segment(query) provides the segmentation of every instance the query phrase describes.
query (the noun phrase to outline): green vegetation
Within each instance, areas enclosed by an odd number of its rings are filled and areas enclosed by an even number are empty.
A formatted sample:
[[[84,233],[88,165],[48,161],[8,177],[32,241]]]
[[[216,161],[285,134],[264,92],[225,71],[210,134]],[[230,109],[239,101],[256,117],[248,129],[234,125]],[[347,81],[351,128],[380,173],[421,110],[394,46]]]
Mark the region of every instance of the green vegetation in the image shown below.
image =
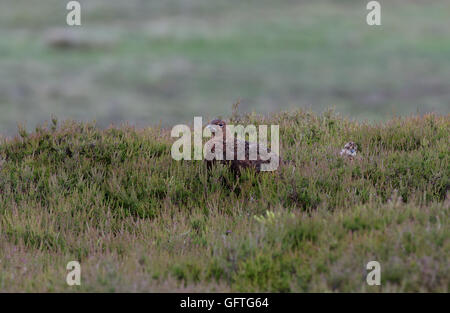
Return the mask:
[[[67,121],[59,125],[56,119],[30,133],[22,128],[14,139],[3,139],[0,145],[1,166],[0,175],[0,291],[264,291],[287,292],[338,291],[449,291],[449,246],[450,171],[449,162],[450,116],[429,115],[398,118],[376,125],[346,120],[330,111],[320,115],[301,110],[265,117],[253,114],[233,115],[232,119],[245,123],[280,124],[281,156],[295,164],[281,167],[278,172],[256,174],[250,171],[236,179],[225,166],[217,165],[209,175],[202,161],[173,161],[170,154],[172,140],[168,130],[157,128],[137,129],[127,126],[99,130],[94,124]],[[81,287],[66,286],[66,264],[72,260],[80,260],[82,270]],[[366,285],[366,264],[372,260],[380,261],[382,271],[382,286]],[[359,157],[352,161],[343,158],[338,154],[343,145],[349,140],[356,141],[360,150]]]

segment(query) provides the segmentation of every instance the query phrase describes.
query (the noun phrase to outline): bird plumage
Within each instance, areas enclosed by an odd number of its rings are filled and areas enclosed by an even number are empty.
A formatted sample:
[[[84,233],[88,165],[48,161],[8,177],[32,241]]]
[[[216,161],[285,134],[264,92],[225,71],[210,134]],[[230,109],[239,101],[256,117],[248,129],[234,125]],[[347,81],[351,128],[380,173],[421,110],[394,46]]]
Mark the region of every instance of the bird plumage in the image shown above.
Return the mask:
[[[243,169],[248,168],[252,168],[259,172],[263,164],[269,164],[272,157],[276,157],[281,162],[279,156],[277,155],[264,145],[239,139],[232,134],[227,127],[225,121],[218,119],[212,121],[207,127],[213,131],[213,138],[207,142],[211,147],[211,153],[215,154],[215,156],[206,161],[209,169],[214,163],[218,162],[229,165],[233,172],[238,173]],[[228,147],[227,147],[231,142],[233,145],[233,156],[227,160],[226,152]],[[240,145],[244,149],[241,159],[238,149]],[[216,147],[222,147],[222,151],[216,154]],[[256,153],[256,159],[251,154],[252,148]],[[221,158],[217,158],[217,155],[221,155]]]

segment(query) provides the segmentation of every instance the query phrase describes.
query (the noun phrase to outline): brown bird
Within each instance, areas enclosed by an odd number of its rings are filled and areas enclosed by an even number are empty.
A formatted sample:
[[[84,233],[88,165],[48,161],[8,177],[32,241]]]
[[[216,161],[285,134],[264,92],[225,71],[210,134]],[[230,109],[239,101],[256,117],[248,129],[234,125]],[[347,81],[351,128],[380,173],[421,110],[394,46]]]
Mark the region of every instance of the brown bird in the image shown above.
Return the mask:
[[[341,150],[340,155],[346,157],[351,160],[353,160],[356,156],[358,151],[358,147],[353,141],[346,143],[343,149]]]
[[[244,140],[239,140],[227,127],[225,121],[218,119],[212,120],[208,126],[206,127],[211,130],[213,137],[209,140],[205,146],[210,147],[210,156],[206,159],[208,169],[210,169],[214,163],[218,162],[220,163],[229,165],[231,170],[237,174],[239,174],[242,169],[248,168],[252,168],[259,172],[262,170],[262,165],[265,164],[269,165],[272,159],[277,162],[276,167],[281,163],[280,157],[265,146],[257,143],[250,143]],[[229,159],[227,160],[226,150],[231,142],[233,145],[233,153]],[[244,152],[241,157],[238,153],[238,149],[240,145]],[[256,158],[251,156],[251,151],[256,151]],[[222,151],[218,150],[216,154],[216,149],[220,149],[221,147]]]

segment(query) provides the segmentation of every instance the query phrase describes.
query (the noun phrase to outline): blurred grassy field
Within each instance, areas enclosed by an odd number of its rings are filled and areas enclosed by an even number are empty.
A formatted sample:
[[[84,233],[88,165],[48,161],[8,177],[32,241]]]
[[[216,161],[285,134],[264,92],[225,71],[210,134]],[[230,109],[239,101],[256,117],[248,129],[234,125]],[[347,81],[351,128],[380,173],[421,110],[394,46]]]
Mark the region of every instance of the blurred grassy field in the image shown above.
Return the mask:
[[[450,112],[450,2],[446,0],[418,1],[382,1],[382,27],[369,27],[366,23],[366,1],[339,0],[300,1],[238,0],[217,1],[203,0],[127,0],[96,0],[82,1],[82,26],[69,28],[66,24],[66,0],[42,0],[31,5],[28,0],[2,0],[0,15],[0,134],[16,133],[16,122],[24,122],[30,128],[56,114],[60,118],[96,120],[100,126],[126,121],[139,125],[161,123],[168,125],[192,120],[193,115],[213,116],[230,114],[232,102],[241,99],[241,110],[263,113],[303,107],[319,111],[331,106],[345,115],[359,119],[379,120],[395,114],[402,115],[432,111],[446,114]],[[49,44],[49,39],[54,33],[73,38],[85,44],[71,49],[56,49]]]

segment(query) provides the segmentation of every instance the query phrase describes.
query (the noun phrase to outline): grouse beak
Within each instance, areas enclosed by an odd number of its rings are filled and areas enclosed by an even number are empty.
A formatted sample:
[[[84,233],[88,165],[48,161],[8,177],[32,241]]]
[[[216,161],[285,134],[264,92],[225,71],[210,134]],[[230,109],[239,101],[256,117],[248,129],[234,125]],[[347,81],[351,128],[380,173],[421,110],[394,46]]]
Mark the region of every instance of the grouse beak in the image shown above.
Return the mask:
[[[216,128],[215,125],[210,124],[205,127],[210,130],[212,132],[216,132]]]

